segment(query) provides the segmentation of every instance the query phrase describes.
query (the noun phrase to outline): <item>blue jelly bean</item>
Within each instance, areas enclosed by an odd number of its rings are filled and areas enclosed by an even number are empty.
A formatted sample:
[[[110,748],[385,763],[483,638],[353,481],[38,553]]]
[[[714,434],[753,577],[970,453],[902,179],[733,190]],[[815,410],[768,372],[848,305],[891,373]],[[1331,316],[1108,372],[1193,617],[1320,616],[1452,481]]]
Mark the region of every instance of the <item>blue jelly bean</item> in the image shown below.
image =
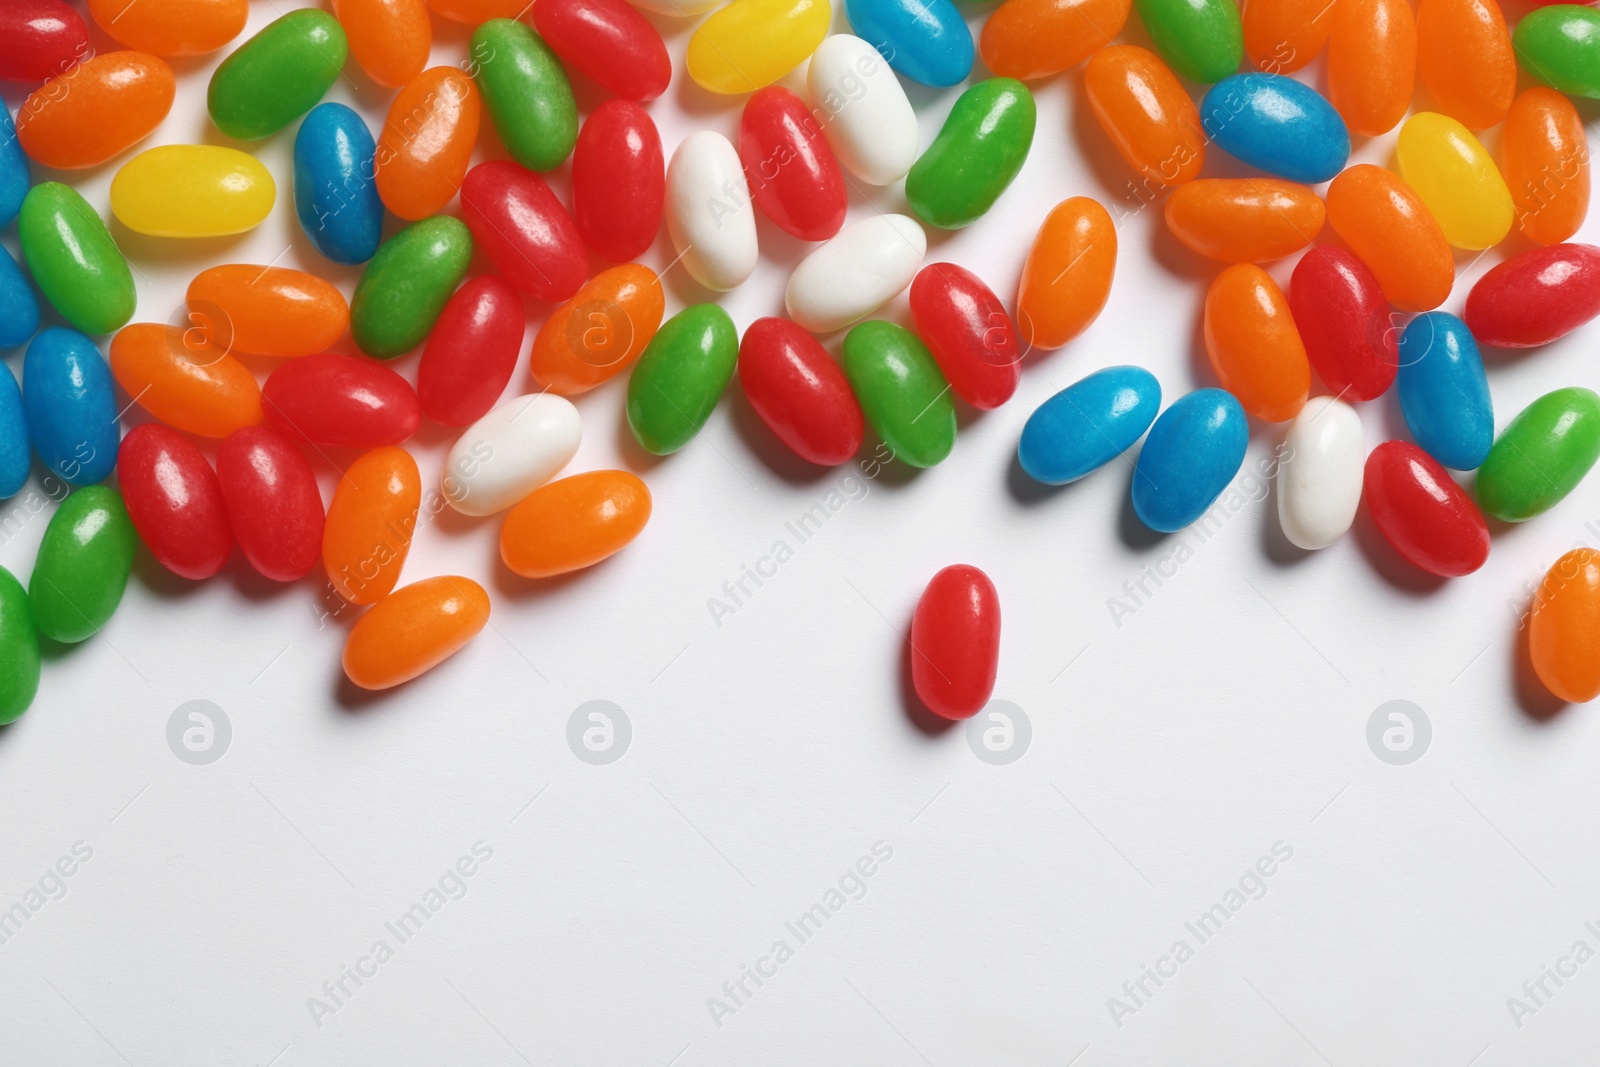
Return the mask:
[[[1436,311],[1418,315],[1406,327],[1399,341],[1398,393],[1402,414],[1415,442],[1443,466],[1458,470],[1473,470],[1482,465],[1494,440],[1493,405],[1477,343],[1465,323],[1453,315]]]
[[[21,204],[30,186],[28,162],[19,142],[11,115],[5,105],[0,102],[0,226],[7,226],[18,216]]]
[[[383,207],[375,182],[375,141],[361,117],[348,106],[331,102],[319,105],[304,118],[295,140],[293,182],[295,205],[300,224],[319,252],[334,262],[349,264],[365,263],[376,251],[382,237]]]
[[[971,34],[962,15],[951,0],[845,0],[846,15],[856,35],[874,45],[892,69],[909,79],[933,87],[947,87],[960,83],[970,73],[974,63],[975,49]]]
[[[1226,390],[1208,388],[1186,394],[1163,412],[1153,425],[1138,458],[1132,483],[1132,502],[1139,519],[1157,532],[1172,533],[1187,527],[1201,517],[1228,486],[1241,467],[1248,444],[1248,420],[1240,403]]]
[[[0,347],[14,347],[26,343],[38,329],[40,321],[40,305],[29,280],[7,250],[0,248]]]
[[[8,499],[20,491],[28,477],[31,459],[21,392],[8,366],[0,362],[0,499]]]
[[[1343,169],[1350,153],[1349,133],[1340,115],[1326,99],[1310,87],[1287,76],[1258,72],[1231,75],[1210,88],[1201,104],[1203,131],[1217,146],[1237,158],[1268,173],[1294,181],[1312,184],[1330,180]]]
[[[23,367],[23,406],[32,449],[46,468],[73,486],[92,485],[105,479],[115,466],[120,436],[112,376],[107,361],[89,337],[69,328],[51,327],[36,335],[26,351]]]
[[[1024,425],[1018,448],[1018,461],[1025,472],[1037,481],[1056,486],[1077,480],[1110,462],[1137,442],[1154,421],[1160,406],[1161,390],[1157,379],[1145,369],[1131,366],[1114,366],[1091,374],[1049,398],[1035,410]]]

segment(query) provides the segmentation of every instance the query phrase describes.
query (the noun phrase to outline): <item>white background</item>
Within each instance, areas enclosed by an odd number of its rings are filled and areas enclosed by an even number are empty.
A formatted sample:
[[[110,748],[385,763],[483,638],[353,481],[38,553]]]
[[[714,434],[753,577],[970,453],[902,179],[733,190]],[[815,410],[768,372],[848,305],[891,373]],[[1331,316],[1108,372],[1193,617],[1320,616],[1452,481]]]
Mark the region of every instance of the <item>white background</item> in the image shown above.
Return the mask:
[[[1270,495],[1236,514],[1118,627],[1106,602],[1186,538],[1153,539],[1130,517],[1127,462],[1057,492],[1027,485],[1012,459],[1023,421],[1049,395],[1099,366],[1134,361],[1158,374],[1168,399],[1214,381],[1198,338],[1203,290],[1218,268],[1185,252],[1135,196],[1085,103],[1081,70],[1038,84],[1039,130],[1024,172],[988,216],[963,232],[930,234],[929,256],[970,266],[1010,301],[1028,244],[1051,204],[1091,194],[1123,219],[1115,289],[1098,323],[1066,350],[1031,357],[1015,400],[983,416],[965,410],[954,455],[932,471],[886,470],[803,546],[784,527],[853,473],[803,469],[762,427],[735,384],[701,436],[677,456],[653,460],[633,445],[622,416],[623,379],[580,398],[586,436],[572,471],[623,465],[649,481],[656,511],[644,535],[613,561],[568,579],[527,583],[499,565],[496,523],[444,514],[419,531],[402,580],[454,572],[480,579],[493,595],[493,626],[444,667],[397,691],[368,696],[343,683],[338,658],[353,609],[329,619],[321,577],[276,587],[235,558],[224,575],[197,586],[168,576],[143,553],[121,609],[100,637],[48,655],[38,701],[0,742],[0,910],[18,901],[79,840],[94,854],[0,951],[0,1061],[17,1065],[428,1064],[1431,1065],[1592,1064],[1600,963],[1589,963],[1518,1029],[1506,1001],[1600,922],[1598,728],[1584,708],[1554,709],[1528,676],[1516,613],[1529,587],[1564,550],[1600,538],[1600,479],[1525,527],[1499,530],[1483,570],[1447,584],[1424,581],[1384,548],[1364,514],[1352,536],[1313,556],[1286,546]],[[958,560],[982,566],[998,584],[1005,615],[997,696],[1026,710],[1033,744],[1008,767],[977,760],[962,729],[930,730],[907,711],[903,630],[929,576]],[[243,238],[179,243],[112,230],[136,266],[140,321],[172,319],[195,272],[221,262],[281,263],[324,273],[350,294],[359,272],[322,261],[298,229],[289,196],[293,126],[253,147],[280,182],[269,221]],[[1595,384],[1595,326],[1524,356],[1488,352],[1498,425],[1550,388]],[[702,93],[681,69],[690,24],[658,19],[676,64],[672,89],[650,107],[668,151],[698,127],[735,135],[741,101]],[[805,248],[762,220],[759,272],[723,302],[740,326],[782,310],[782,282]],[[568,716],[594,698],[617,702],[632,720],[632,748],[609,767],[581,763],[565,741]],[[165,739],[173,710],[194,699],[214,701],[232,721],[232,748],[209,767],[180,762]],[[1419,763],[1391,767],[1368,750],[1367,719],[1394,698],[1425,708],[1434,740]],[[178,105],[147,144],[226,141],[207,124],[204,87],[221,54],[179,62]],[[479,840],[494,857],[405,945],[385,930]],[[1281,840],[1294,854],[1206,945],[1184,929]],[[881,840],[894,854],[807,944],[784,930]],[[706,602],[782,538],[796,555],[719,629]],[[1106,1002],[1182,937],[1196,955],[1118,1027]],[[318,1025],[307,1003],[382,938],[396,954]],[[782,938],[796,954],[719,1025],[707,1005]],[[379,126],[390,98],[351,63],[331,94]],[[27,578],[48,510],[0,547],[0,563]],[[1405,433],[1392,394],[1361,409],[1369,445]],[[911,88],[926,145],[959,92]],[[436,477],[452,434],[429,425],[413,444],[427,479]],[[850,218],[905,208],[900,189],[856,189]],[[107,216],[107,185],[122,160],[68,178]],[[461,62],[468,31],[437,21],[434,63]],[[708,297],[677,267],[668,274],[669,312]],[[1448,311],[1515,240],[1462,270]],[[1247,467],[1269,455],[1283,428],[1256,425]],[[1393,136],[1358,144],[1355,159],[1391,164]],[[257,2],[248,33],[291,5]],[[486,119],[479,154],[504,155]],[[1243,172],[1213,151],[1207,174]],[[575,77],[584,113],[602,97]],[[672,261],[664,231],[647,261]],[[507,395],[531,389],[523,362]],[[907,322],[904,295],[885,314]]]

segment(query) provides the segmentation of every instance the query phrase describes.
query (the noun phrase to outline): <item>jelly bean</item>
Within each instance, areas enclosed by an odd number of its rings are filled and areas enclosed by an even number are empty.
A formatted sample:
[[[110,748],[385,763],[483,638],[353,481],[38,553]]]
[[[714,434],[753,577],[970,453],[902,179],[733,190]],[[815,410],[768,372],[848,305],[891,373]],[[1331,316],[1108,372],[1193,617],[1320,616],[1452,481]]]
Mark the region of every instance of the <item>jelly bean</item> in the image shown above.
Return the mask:
[[[309,573],[319,561],[325,514],[321,497],[311,465],[289,440],[267,426],[250,426],[233,432],[218,447],[216,468],[229,519],[245,559],[262,577],[279,582],[295,581]]]
[[[909,285],[920,267],[926,248],[926,236],[914,220],[902,215],[875,214],[856,221],[809,254],[792,272],[785,290],[785,302],[789,317],[813,333],[827,333],[850,325],[886,304]]]
[[[960,95],[936,138],[919,157],[906,178],[905,193],[914,213],[925,223],[947,230],[966,226],[988,211],[1019,173],[1030,151],[1036,123],[1036,108],[1031,94],[1023,83],[1007,78],[991,78],[972,85]]]
[[[350,604],[367,605],[378,603],[395,588],[408,554],[421,500],[421,476],[415,460],[403,448],[386,446],[364,453],[343,472],[329,506],[322,536],[322,558],[325,571],[336,593]]]
[[[466,226],[454,217],[438,216],[412,224],[393,236],[378,249],[359,281],[351,303],[351,331],[357,345],[364,353],[379,358],[393,358],[412,350],[426,338],[455,289],[465,275],[472,259],[473,239]]]
[[[987,68],[996,75],[1026,80],[1048,77],[1077,66],[1118,34],[1126,22],[1130,11],[1130,0],[1006,0],[985,20],[978,47]]]
[[[1045,484],[1060,485],[1075,481],[1104,466],[1133,446],[1144,434],[1156,418],[1160,406],[1161,388],[1155,377],[1141,367],[1113,366],[1091,374],[1048,398],[1027,418],[1016,453],[1021,467],[1030,477]]]
[[[152,422],[133,428],[121,442],[117,466],[118,480],[129,516],[140,538],[162,566],[181,577],[198,581],[220,573],[232,552],[235,542],[218,478],[200,450],[180,432]]]
[[[1328,96],[1351,132],[1372,137],[1387,132],[1401,121],[1409,107],[1415,78],[1417,45],[1415,21],[1408,0],[1343,0],[1334,7],[1328,46]]]
[[[1478,347],[1463,321],[1444,312],[1430,312],[1413,318],[1399,338],[1398,396],[1404,420],[1416,443],[1447,468],[1471,471],[1485,460],[1495,435],[1492,401]]]
[[[1585,128],[1577,110],[1566,97],[1550,89],[1534,87],[1518,95],[1507,115],[1502,136],[1503,174],[1513,198],[1517,226],[1526,237],[1539,244],[1556,244],[1575,236],[1587,214],[1590,198],[1590,171]]]
[[[487,275],[471,279],[450,298],[428,338],[417,372],[417,391],[423,413],[440,425],[458,427],[476,421],[492,408],[512,377],[527,321],[521,295],[503,278]]]
[[[162,56],[195,56],[210,53],[228,44],[244,30],[249,16],[248,0],[165,0],[159,3],[130,3],[125,0],[89,0],[88,11],[101,29],[124,47]]]
[[[8,107],[0,107],[0,227],[7,226],[16,218],[31,183],[27,156],[23,151],[16,134],[15,127]]]
[[[1342,398],[1357,401],[1375,399],[1393,384],[1398,368],[1396,341],[1390,328],[1390,312],[1378,282],[1369,269],[1349,251],[1331,246],[1320,246],[1304,254],[1291,275],[1289,305],[1310,362],[1326,385]]]
[[[315,445],[368,449],[401,443],[412,436],[420,425],[421,409],[415,392],[406,380],[383,364],[365,358],[334,353],[322,353],[283,364],[270,375],[262,388],[263,408],[267,423],[292,439],[298,435]]]
[[[1116,227],[1101,204],[1087,197],[1074,197],[1057,204],[1047,216],[1035,238],[1023,266],[1016,303],[1016,320],[1025,349],[1053,349],[1061,347],[1088,327],[1102,311],[1109,296],[1117,255]]]
[[[264,221],[275,201],[276,187],[270,173],[255,157],[230,148],[206,145],[167,145],[142,152],[120,168],[111,185],[111,207],[118,220],[132,232],[163,237],[220,237],[246,232]]]
[[[1271,73],[1288,74],[1303,68],[1321,52],[1331,32],[1333,7],[1324,0],[1245,0],[1241,12],[1243,46],[1248,59],[1257,69]]]
[[[576,293],[587,277],[587,254],[574,221],[542,178],[513,162],[498,159],[476,165],[467,174],[461,188],[462,211],[473,239],[499,272],[523,292],[539,300],[564,301]]]
[[[1600,247],[1584,244],[1561,244],[1529,250],[1498,264],[1479,279],[1468,295],[1464,318],[1475,337],[1484,344],[1510,348],[1536,347],[1557,340],[1600,314]]]
[[[528,8],[527,0],[427,0],[428,7],[435,13],[449,20],[475,26],[494,19],[514,19]]]
[[[531,19],[540,37],[558,54],[567,66],[578,71],[616,97],[638,101],[653,100],[666,90],[673,70],[664,41],[653,25],[625,0],[537,0],[532,4]]]
[[[1160,533],[1174,533],[1187,527],[1200,518],[1225,491],[1241,467],[1248,443],[1248,420],[1237,399],[1223,389],[1207,388],[1188,393],[1169,406],[1154,422],[1136,461],[1131,490],[1134,512],[1145,525]]]
[[[1128,165],[1158,187],[1178,185],[1198,177],[1204,163],[1205,141],[1197,109],[1180,81],[1155,53],[1130,45],[1113,45],[1100,49],[1089,62],[1085,76],[1085,94],[1101,127]]]
[[[1493,127],[1504,118],[1515,94],[1516,68],[1512,39],[1496,0],[1419,0],[1416,17],[1418,73],[1440,110],[1474,129]]]
[[[864,416],[839,365],[811,335],[792,321],[770,317],[755,320],[746,331],[738,352],[738,372],[742,388],[753,409],[778,438],[798,456],[819,466],[837,466],[850,460],[859,449],[864,433]]]
[[[9,0],[0,9],[0,79],[22,82],[39,82],[65,73],[90,54],[87,28],[82,19],[69,5],[59,0]]]
[[[918,468],[932,467],[945,459],[953,449],[957,428],[955,410],[949,386],[930,352],[912,332],[892,323],[877,320],[860,323],[846,335],[840,363],[873,431],[898,459]]]
[[[318,105],[302,122],[295,139],[293,180],[295,205],[300,225],[319,252],[336,263],[361,264],[372,257],[381,242],[384,209],[374,181],[376,144],[361,117],[343,104],[327,103]]]
[[[114,469],[119,441],[118,414],[111,373],[97,346],[88,337],[70,329],[51,327],[36,335],[26,350],[23,367],[23,402],[30,443],[43,466],[73,486],[87,486],[104,480]]]
[[[8,499],[20,491],[29,476],[31,457],[25,411],[21,392],[8,366],[0,364],[3,371],[0,375],[0,500]]]
[[[807,69],[807,87],[814,114],[819,117],[824,135],[841,164],[863,181],[875,186],[888,185],[906,176],[917,157],[919,132],[916,116],[897,78],[873,46],[855,36],[840,33],[828,37],[814,52]]]
[[[1401,557],[1424,571],[1440,577],[1460,577],[1478,570],[1487,559],[1491,539],[1484,517],[1468,495],[1431,456],[1409,442],[1391,440],[1381,444],[1368,456],[1364,470],[1364,494],[1368,509],[1378,530]]]
[[[874,45],[893,69],[908,79],[932,87],[946,87],[958,84],[971,72],[975,54],[972,38],[962,15],[950,0],[844,0],[845,13],[856,35]]]
[[[378,142],[376,184],[381,199],[391,213],[413,222],[436,214],[455,197],[466,174],[479,126],[481,105],[472,80],[455,67],[434,67],[426,70],[396,94]]]
[[[95,485],[76,490],[64,499],[52,516],[44,534],[29,583],[29,598],[32,616],[39,633],[54,641],[74,645],[90,638],[107,624],[122,600],[139,540],[120,496],[110,487]]]
[[[1307,246],[1320,232],[1325,220],[1325,205],[1313,190],[1295,183],[1269,178],[1243,178],[1235,179],[1200,179],[1178,186],[1169,194],[1164,211],[1168,228],[1181,243],[1198,254],[1228,263],[1272,261]]]
[[[738,148],[755,202],[763,212],[789,234],[806,241],[824,241],[838,233],[846,215],[847,193],[842,172],[806,105],[792,92],[780,86],[769,86],[749,97],[742,114]]]
[[[831,17],[831,6],[824,0],[734,0],[707,18],[695,31],[687,48],[686,65],[691,78],[700,86],[714,93],[739,94],[751,92],[774,82],[803,62],[826,37]]]
[[[473,34],[471,44],[475,78],[494,127],[514,160],[533,171],[553,170],[571,154],[579,134],[579,117],[568,76],[554,52],[526,26],[512,19],[496,19],[483,23]]]
[[[1567,387],[1542,395],[1516,416],[1496,440],[1477,472],[1476,493],[1484,513],[1505,522],[1523,522],[1554,507],[1578,485],[1600,457],[1600,396],[1585,388]]]
[[[1208,291],[1204,307],[1204,342],[1213,368],[1223,388],[1233,394],[1247,413],[1271,423],[1291,419],[1302,409],[1310,390],[1310,364],[1287,302],[1278,286],[1264,270],[1254,264],[1242,263],[1228,267],[1215,278]]]
[[[593,111],[580,130],[572,165],[573,215],[585,247],[615,262],[626,263],[644,254],[654,242],[661,226],[665,197],[665,165],[659,133],[645,109],[629,100],[608,100]]]
[[[1232,0],[1135,0],[1134,4],[1156,49],[1173,69],[1188,79],[1203,83],[1216,83],[1238,71],[1245,55],[1240,14]]]
[[[138,300],[130,268],[99,216],[77,192],[61,183],[47,182],[33,187],[25,198],[17,222],[20,248],[36,286],[53,307],[72,325],[92,335],[115,332],[131,318]]]
[[[1291,424],[1282,449],[1277,485],[1279,523],[1288,541],[1304,550],[1317,550],[1333,544],[1351,528],[1358,511],[1362,493],[1366,451],[1360,418],[1352,407],[1333,397],[1320,396],[1309,399]]]
[[[490,600],[481,586],[466,577],[442,576],[418,581],[391,593],[356,621],[346,641],[342,663],[347,678],[359,688],[381,691],[411,681],[442,663],[470,642],[489,622]]]
[[[13,347],[26,343],[38,329],[40,322],[40,306],[29,281],[8,251],[0,247],[0,347]]]
[[[913,687],[924,706],[940,717],[951,720],[969,719],[988,703],[997,677],[1001,623],[999,597],[993,584],[984,572],[970,565],[951,565],[939,571],[924,590],[915,609],[909,639]]]
[[[504,402],[475,423],[454,443],[447,456],[442,482],[444,496],[459,513],[471,516],[489,516],[510,507],[555,476],[575,455],[581,440],[581,422],[577,409],[564,398],[548,394],[529,394]]]
[[[1311,184],[1329,180],[1345,167],[1351,145],[1343,120],[1329,102],[1310,87],[1285,76],[1254,72],[1229,76],[1209,90],[1199,107],[1205,133],[1225,152],[1256,168],[1289,180]]]
[[[635,6],[644,11],[669,17],[688,18],[701,14],[720,6],[722,0],[633,0]]]
[[[619,470],[596,470],[561,479],[537,489],[508,512],[499,534],[502,560],[515,573],[526,578],[550,577],[590,567],[617,553],[639,535],[651,515],[651,498],[645,483],[632,473]]]
[[[714,131],[701,130],[687,136],[674,152],[667,173],[667,222],[670,238],[687,272],[704,287],[725,292],[741,285],[753,272],[759,255],[752,203],[738,154],[729,141]]]
[[[337,20],[327,12],[311,9],[290,11],[261,30],[230,55],[213,72],[208,91],[208,110],[213,123],[222,133],[239,140],[255,140],[271,135],[312,109],[338,79],[348,54],[347,39]]]
[[[547,389],[562,396],[584,393],[630,367],[656,334],[664,314],[665,296],[659,278],[651,268],[627,263],[598,274],[541,325],[533,343],[529,363],[534,380]]]
[[[1340,173],[1327,188],[1327,219],[1335,232],[1375,275],[1387,301],[1403,311],[1424,311],[1437,307],[1449,296],[1455,277],[1453,252],[1439,223],[1415,191],[1401,177],[1381,167],[1361,163]]]
[[[384,88],[398,89],[422,73],[427,64],[432,42],[432,29],[427,7],[422,0],[332,0],[332,10],[346,34],[349,52],[369,78]]]
[[[206,269],[192,280],[185,296],[193,322],[209,340],[227,350],[274,357],[300,357],[322,352],[341,338],[349,326],[349,307],[342,293],[330,283],[310,273],[281,267],[232,264]]]
[[[10,571],[0,566],[0,725],[5,725],[15,721],[27,710],[36,695],[41,673],[41,660],[37,631],[26,591]]]
[[[1562,556],[1547,573],[1533,599],[1528,622],[1529,655],[1536,674],[1553,695],[1566,702],[1585,703],[1600,695],[1600,659],[1593,650],[1600,645],[1600,553],[1590,548],[1576,548]]]
[[[1535,79],[1565,94],[1590,98],[1600,97],[1600,12],[1579,4],[1554,4],[1529,13],[1517,25],[1513,41],[1516,54],[1524,69]]]
[[[244,427],[258,425],[263,419],[260,391],[251,372],[241,361],[205,339],[203,331],[143,322],[126,327],[113,338],[110,348],[110,368],[125,393],[154,417],[176,429],[206,437],[223,438]]]
[[[1448,242],[1455,247],[1474,251],[1494,246],[1508,234],[1514,218],[1514,209],[1508,188],[1482,144],[1462,124],[1449,117],[1432,113],[1417,113],[1402,126],[1396,149],[1400,172],[1437,219]]]
[[[940,262],[929,265],[918,272],[911,286],[910,305],[918,335],[923,339],[955,393],[973,407],[983,411],[997,408],[1011,398],[1019,382],[1021,354],[1016,327],[998,297],[978,276],[956,264]]]
[[[657,456],[677,452],[696,436],[713,412],[736,369],[739,341],[737,330],[728,314],[716,305],[702,304],[685,308],[662,325],[646,347],[633,370],[627,388],[626,415],[634,436],[642,447]]]
[[[16,133],[20,146],[34,162],[56,169],[81,169],[97,166],[120,154],[150,135],[169,113],[177,92],[172,70],[164,60],[141,52],[122,51],[96,55],[42,86],[23,102],[16,118]]]

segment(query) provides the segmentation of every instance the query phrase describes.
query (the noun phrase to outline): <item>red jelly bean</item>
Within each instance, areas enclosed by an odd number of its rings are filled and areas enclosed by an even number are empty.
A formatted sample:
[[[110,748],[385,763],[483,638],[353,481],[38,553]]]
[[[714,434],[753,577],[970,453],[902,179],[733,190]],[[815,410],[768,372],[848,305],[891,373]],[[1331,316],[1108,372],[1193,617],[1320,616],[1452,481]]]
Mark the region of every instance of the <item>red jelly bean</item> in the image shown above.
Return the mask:
[[[143,543],[165,568],[182,577],[200,581],[221,571],[233,550],[234,539],[218,477],[198,448],[179,431],[151,422],[134,428],[123,438],[117,456],[118,483],[129,515]]]
[[[910,305],[917,332],[935,358],[955,393],[975,408],[988,411],[1006,402],[1014,393],[1019,382],[1021,355],[1017,330],[999,298],[979,277],[959,265],[941,262],[924,266],[910,287]]]
[[[287,362],[271,373],[262,389],[263,411],[268,424],[293,438],[299,435],[313,444],[366,449],[399,444],[413,435],[420,424],[421,410],[417,395],[408,382],[388,366],[368,358],[331,353],[324,353]]]
[[[588,248],[615,263],[628,263],[642,255],[654,242],[661,225],[665,192],[665,164],[658,130],[647,112],[638,104],[628,100],[609,100],[597,107],[584,122],[576,142],[572,164],[573,214],[583,241]]]
[[[1411,442],[1390,440],[1375,448],[1365,463],[1364,492],[1367,506],[1378,529],[1401,556],[1419,568],[1442,577],[1456,577],[1475,572],[1487,559],[1491,537],[1481,510],[1438,462]]]
[[[968,719],[987,704],[996,681],[1000,634],[1000,605],[995,587],[983,571],[969,565],[952,565],[938,572],[924,591],[914,613],[910,635],[912,678],[916,693],[930,711],[948,720]]]
[[[456,428],[473,423],[493,408],[513,374],[525,330],[526,318],[522,299],[510,283],[496,276],[480,276],[463,285],[449,300],[429,336],[418,370],[417,391],[423,413],[438,424]]]
[[[1470,291],[1465,307],[1464,320],[1479,343],[1511,348],[1532,347],[1550,343],[1600,315],[1600,247],[1585,244],[1565,243],[1529,250],[1500,263],[1480,278]]]
[[[1292,272],[1289,296],[1290,309],[1310,361],[1325,383],[1344,401],[1363,401],[1379,397],[1393,384],[1398,371],[1396,332],[1391,325],[1390,308],[1374,275],[1355,255],[1341,248],[1320,245],[1307,251]]]
[[[217,455],[217,472],[230,523],[246,559],[263,577],[280,582],[295,581],[310,572],[320,559],[324,516],[323,503],[311,465],[288,439],[266,426],[251,426],[234,432],[220,444]]]
[[[477,164],[467,174],[460,191],[464,217],[477,247],[484,251],[497,270],[523,292],[540,300],[561,302],[576,293],[587,277],[587,255],[575,223],[541,177],[513,162],[501,160]]]
[[[781,229],[805,241],[823,241],[835,235],[843,225],[847,204],[847,190],[841,169],[807,105],[793,92],[780,86],[767,86],[749,97],[741,118],[738,149],[754,201]]]
[[[666,90],[672,76],[671,62],[662,36],[642,14],[624,0],[536,0],[530,17],[540,36],[569,68],[577,70],[617,97],[641,101],[653,100]]]
[[[87,26],[75,10],[60,0],[5,0],[0,5],[0,79],[24,82],[41,82],[65,73],[90,54]]]
[[[741,385],[755,412],[788,447],[805,460],[825,467],[846,463],[859,449],[864,433],[864,416],[841,368],[814,337],[791,320],[769,317],[756,320],[746,331],[740,345],[737,364]]]

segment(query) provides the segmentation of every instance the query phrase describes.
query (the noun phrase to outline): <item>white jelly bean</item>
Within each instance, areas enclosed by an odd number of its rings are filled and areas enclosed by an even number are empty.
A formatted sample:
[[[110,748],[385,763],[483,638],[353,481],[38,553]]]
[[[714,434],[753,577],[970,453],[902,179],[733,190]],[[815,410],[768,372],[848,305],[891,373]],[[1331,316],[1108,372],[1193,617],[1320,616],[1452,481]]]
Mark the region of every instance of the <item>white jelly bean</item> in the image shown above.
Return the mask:
[[[728,291],[742,284],[753,273],[758,257],[757,235],[751,198],[737,151],[723,135],[703,130],[692,134],[677,147],[667,171],[667,219],[669,234],[686,270],[703,286],[716,291]]]
[[[1278,477],[1278,509],[1281,526],[1287,538],[1298,547],[1309,550],[1327,547],[1348,531],[1354,521],[1361,498],[1366,450],[1359,414],[1349,405],[1329,396],[1310,398],[1290,425]]]
[[[465,431],[448,453],[442,483],[443,493],[457,511],[470,516],[487,516],[508,508],[553,478],[574,457],[581,439],[581,420],[577,409],[565,398],[548,393],[520,396],[494,408]]]
[[[814,115],[840,162],[860,179],[874,185],[888,185],[906,176],[916,159],[919,145],[918,119],[899,81],[875,47],[862,39],[845,33],[826,38],[811,57],[807,74],[807,84]]]
[[[816,333],[826,333],[848,326],[886,304],[910,284],[920,267],[927,247],[925,233],[916,221],[902,214],[874,215],[851,224],[809,254],[792,272],[784,296],[789,316],[802,327]]]

